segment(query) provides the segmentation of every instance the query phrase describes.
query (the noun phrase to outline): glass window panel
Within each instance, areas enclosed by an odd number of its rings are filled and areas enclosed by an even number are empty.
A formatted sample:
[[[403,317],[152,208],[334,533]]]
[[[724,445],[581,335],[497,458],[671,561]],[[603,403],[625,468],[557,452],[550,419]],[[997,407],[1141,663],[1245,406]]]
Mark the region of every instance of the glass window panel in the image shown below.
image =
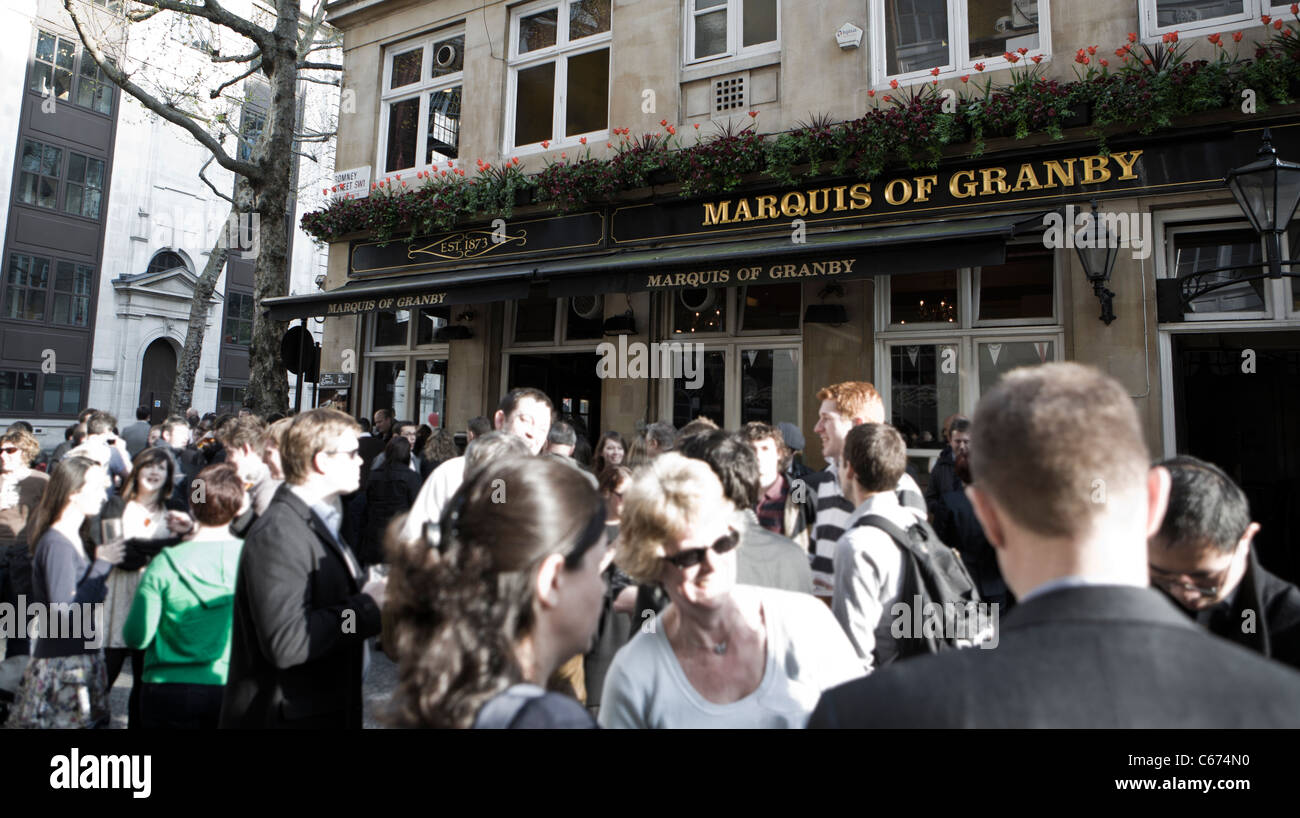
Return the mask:
[[[969,52],[971,60],[998,56],[1025,46],[1032,51],[1039,49],[1038,0],[1019,0],[1009,3],[1004,0],[968,0],[968,20]]]
[[[400,346],[405,347],[408,343],[411,314],[409,310],[389,310],[376,313],[374,346]]]
[[[698,417],[707,417],[722,427],[726,422],[725,375],[725,353],[721,351],[704,352],[703,371],[691,373],[696,377],[689,378],[685,376],[673,379],[673,425],[679,428]]]
[[[742,329],[748,331],[771,330],[796,330],[800,327],[801,315],[801,285],[782,284],[778,285],[747,286],[740,289]]]
[[[38,39],[36,51],[36,59],[49,63],[53,63],[56,38],[51,34],[42,31],[38,35]]]
[[[514,145],[525,145],[551,139],[554,134],[553,117],[554,111],[553,98],[555,86],[555,64],[553,62],[518,71],[515,106],[515,126]]]
[[[569,7],[570,16],[568,37],[570,41],[600,33],[610,31],[610,0],[574,0]]]
[[[393,55],[392,64],[390,88],[397,88],[414,83],[419,82],[422,67],[423,47]]]
[[[83,55],[77,92],[77,104],[105,114],[111,113],[112,105],[112,85],[104,73],[89,55]]]
[[[609,53],[607,48],[569,58],[567,79],[568,89],[566,104],[566,134],[571,136],[606,129],[608,124]]]
[[[955,323],[958,316],[958,275],[956,271],[897,275],[890,278],[891,303],[890,308],[891,323],[902,325],[924,323]]]
[[[420,99],[417,97],[389,104],[389,114],[385,173],[415,167],[419,120]]]
[[[945,0],[885,0],[885,29],[887,72],[892,75],[913,72],[947,65],[950,61],[947,8]]]
[[[93,219],[98,219],[101,211],[102,191],[92,188],[86,189],[81,214],[86,217]]]
[[[447,361],[444,359],[416,360],[416,394],[418,406],[417,413],[414,419],[417,423],[430,423],[430,415],[436,412],[440,425],[445,414],[445,392],[447,380]]]
[[[449,308],[420,308],[417,324],[417,345],[426,345],[434,343],[434,336],[437,330],[448,325]]]
[[[86,157],[74,153],[70,155],[67,180],[80,183],[85,181]]]
[[[103,173],[103,168],[104,164],[102,160],[94,159],[87,159],[86,166],[86,185],[93,187],[102,187]]]
[[[699,288],[680,290],[672,293],[674,336],[707,333],[718,333],[726,331],[726,290],[722,288]]]
[[[36,401],[36,374],[7,371],[0,373],[0,410],[16,412],[34,412]]]
[[[74,64],[75,52],[75,46],[71,41],[60,38],[58,42],[55,57],[55,65],[59,68],[71,70]]]
[[[464,35],[457,36],[437,41],[433,45],[433,51],[431,63],[431,77],[439,77],[458,72],[463,70],[464,53]]]
[[[1288,244],[1289,252],[1285,258],[1293,259],[1300,255],[1300,223],[1296,223],[1291,228],[1288,234]],[[1300,312],[1300,280],[1293,278],[1287,278],[1288,285],[1291,289],[1292,312]],[[1284,271],[1300,273],[1300,264],[1288,267],[1284,267]]]
[[[514,336],[515,343],[543,342],[554,343],[556,331],[556,299],[544,297],[531,296],[525,300],[517,302]]]
[[[72,291],[73,287],[75,265],[71,262],[61,261],[56,264],[55,289],[61,291],[68,292]]]
[[[725,9],[696,16],[694,20],[695,30],[695,37],[694,58],[699,59],[719,54],[724,54],[727,50],[727,14]]]
[[[960,404],[959,351],[958,344],[897,345],[890,348],[891,372],[891,422],[903,435],[909,448],[942,448],[942,422],[947,416],[958,412]]]
[[[61,163],[62,159],[62,149],[50,146],[44,146],[42,154],[41,171],[42,175],[58,178],[60,174]]]
[[[798,358],[798,351],[793,349],[740,349],[741,388],[741,425],[754,420],[774,425],[785,421],[797,423],[800,390]]]
[[[460,86],[430,94],[429,116],[425,164],[433,164],[440,161],[458,158],[459,129],[461,122],[461,108],[462,90]]]
[[[70,213],[81,214],[82,208],[82,195],[83,191],[81,185],[70,184],[65,187],[65,195],[64,210]]]
[[[747,47],[777,40],[777,0],[743,0],[742,46]]]
[[[524,17],[519,21],[519,39],[517,53],[522,54],[556,45],[556,36],[558,16],[558,10],[553,8],[542,12]]]
[[[393,409],[397,417],[403,418],[407,410],[407,385],[405,360],[397,361],[378,361],[373,364],[372,393],[372,411],[384,408]]]
[[[49,270],[49,262],[45,259],[18,254],[11,255],[5,295],[4,315],[10,318],[43,321]]]
[[[70,324],[70,317],[71,305],[70,296],[60,294],[56,294],[54,300],[53,320],[55,324],[66,325]]]
[[[1021,248],[1013,247],[1008,249],[1008,260],[1002,265],[980,268],[978,275],[980,290],[978,320],[997,320],[1031,318],[1049,318],[1053,316],[1054,268],[1054,253],[1043,248]]]
[[[603,337],[604,312],[603,298],[598,295],[565,299],[567,314],[567,324],[565,336],[567,340],[580,340],[599,339]]]
[[[1212,230],[1180,233],[1175,236],[1173,267],[1178,278],[1221,267],[1262,264],[1263,258],[1260,240],[1254,232],[1249,230]],[[1197,297],[1190,305],[1191,313],[1255,312],[1265,310],[1265,280],[1256,280],[1229,285]],[[1241,277],[1261,273],[1261,267],[1245,266],[1241,269],[1210,273],[1198,279],[1198,287],[1229,282]]]
[[[1232,15],[1244,14],[1244,0],[1156,0],[1157,26],[1171,26],[1186,25]]]
[[[978,344],[979,374],[980,396],[992,389],[1004,374],[1020,367],[1037,365],[1055,360],[1055,349],[1054,342],[1049,340],[1013,341]]]
[[[696,0],[695,5],[696,10],[701,11],[711,8],[725,7],[728,1],[729,0]]]
[[[40,169],[40,160],[42,152],[42,146],[38,143],[25,140],[21,160],[21,168],[24,172],[39,173]]]

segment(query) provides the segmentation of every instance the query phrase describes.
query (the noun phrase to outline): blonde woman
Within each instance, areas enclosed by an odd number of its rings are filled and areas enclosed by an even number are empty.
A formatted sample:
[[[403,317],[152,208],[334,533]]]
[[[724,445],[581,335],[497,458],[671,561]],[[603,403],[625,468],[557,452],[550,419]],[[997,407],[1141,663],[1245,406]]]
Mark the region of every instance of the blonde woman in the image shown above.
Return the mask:
[[[604,727],[665,728],[803,728],[823,691],[863,674],[853,648],[826,606],[808,594],[736,584],[736,549],[740,542],[738,514],[724,496],[720,481],[706,464],[668,451],[637,471],[624,495],[616,562],[636,583],[661,585],[672,603],[616,655],[604,683],[599,722]]]

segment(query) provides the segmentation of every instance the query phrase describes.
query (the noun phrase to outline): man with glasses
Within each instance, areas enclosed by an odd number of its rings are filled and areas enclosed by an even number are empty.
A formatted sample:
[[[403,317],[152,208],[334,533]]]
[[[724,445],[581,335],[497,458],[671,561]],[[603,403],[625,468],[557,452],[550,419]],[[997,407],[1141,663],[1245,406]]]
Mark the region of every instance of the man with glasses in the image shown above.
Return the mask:
[[[1218,467],[1190,456],[1181,456],[1159,464],[1169,471],[1172,481],[1168,510],[1158,533],[1148,541],[1151,584],[1169,596],[1210,632],[1294,667],[1300,668],[1300,589],[1265,570],[1256,559],[1251,544],[1261,525],[1251,520],[1248,501],[1243,491]]]
[[[358,425],[351,417],[330,408],[300,413],[285,432],[280,451],[285,480],[262,516],[253,524],[245,541],[236,582],[229,673],[221,717],[222,728],[360,728],[362,724],[362,681],[367,638],[378,634],[386,584],[384,580],[366,582],[358,561],[340,536],[342,512],[339,496],[355,491],[359,483]]]

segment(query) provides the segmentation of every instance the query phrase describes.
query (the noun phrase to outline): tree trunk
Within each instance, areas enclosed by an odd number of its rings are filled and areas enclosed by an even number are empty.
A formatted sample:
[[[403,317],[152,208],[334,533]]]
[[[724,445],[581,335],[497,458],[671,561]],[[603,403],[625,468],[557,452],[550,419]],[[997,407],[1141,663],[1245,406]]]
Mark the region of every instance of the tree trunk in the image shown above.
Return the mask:
[[[226,226],[211,249],[205,268],[198,278],[191,303],[189,320],[185,343],[180,356],[168,414],[183,416],[191,406],[195,379],[201,360],[210,300],[233,245],[237,246],[240,219],[252,209],[252,193],[243,177],[236,177],[235,201],[225,222]]]

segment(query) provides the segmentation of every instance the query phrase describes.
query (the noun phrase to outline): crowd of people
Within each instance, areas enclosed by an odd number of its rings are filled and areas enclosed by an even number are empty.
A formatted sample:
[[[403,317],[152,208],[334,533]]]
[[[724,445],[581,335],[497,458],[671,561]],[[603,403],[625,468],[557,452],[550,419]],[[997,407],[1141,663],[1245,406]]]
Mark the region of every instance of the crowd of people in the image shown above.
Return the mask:
[[[1152,465],[1133,403],[1115,380],[1082,365],[1052,364],[1012,371],[983,397],[973,416],[944,420],[944,449],[928,475],[912,472],[905,435],[886,422],[883,401],[869,382],[834,383],[818,391],[817,435],[827,467],[816,471],[803,463],[804,436],[795,425],[752,422],[728,431],[707,418],[593,435],[536,388],[511,389],[490,416],[473,418],[460,434],[398,419],[388,408],[360,420],[328,407],[285,417],[171,417],[151,427],[146,409],[125,429],[103,411],[87,410],[48,458],[21,422],[0,437],[0,602],[96,610],[91,639],[39,620],[30,639],[9,634],[0,668],[0,701],[11,727],[101,727],[109,723],[108,690],[129,661],[132,680],[127,723],[142,728],[353,728],[362,726],[362,682],[375,649],[398,662],[398,684],[384,718],[395,726],[523,728],[962,726],[1300,726],[1300,589],[1263,569],[1251,546],[1259,529],[1241,489],[1216,466],[1185,456]]]

